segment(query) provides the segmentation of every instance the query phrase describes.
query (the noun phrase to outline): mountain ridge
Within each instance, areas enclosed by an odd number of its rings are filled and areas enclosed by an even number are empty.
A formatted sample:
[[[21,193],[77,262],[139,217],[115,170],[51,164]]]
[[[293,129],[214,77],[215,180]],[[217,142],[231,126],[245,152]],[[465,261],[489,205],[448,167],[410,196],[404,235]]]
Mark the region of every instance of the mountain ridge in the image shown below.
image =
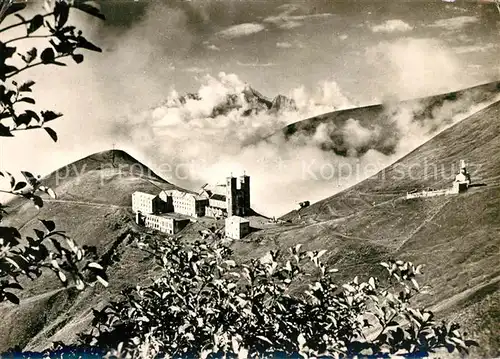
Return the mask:
[[[354,153],[358,158],[369,150],[375,150],[385,155],[390,155],[394,153],[401,138],[401,130],[394,118],[402,118],[404,122],[410,117],[412,123],[427,127],[430,134],[441,127],[452,124],[455,116],[466,113],[474,106],[500,97],[500,81],[495,81],[456,91],[428,97],[407,100],[399,102],[389,102],[335,111],[312,117],[288,125],[281,131],[266,137],[262,141],[272,141],[277,137],[284,137],[286,141],[292,141],[296,138],[304,137],[313,137],[320,127],[325,125],[328,130],[326,141],[317,144],[321,150],[345,157]],[[345,133],[344,129],[351,127],[353,123],[364,131],[370,131],[370,138],[357,144],[350,143]]]
[[[280,94],[271,99],[256,90],[247,83],[241,90],[236,89],[232,92],[225,94],[215,105],[211,113],[210,117],[215,117],[220,115],[224,115],[234,110],[242,110],[242,115],[247,116],[263,112],[274,113],[285,111],[295,111],[297,108],[294,100],[284,95]],[[203,96],[198,93],[188,93],[170,99],[163,103],[167,107],[174,107],[186,106],[189,101],[204,101]]]

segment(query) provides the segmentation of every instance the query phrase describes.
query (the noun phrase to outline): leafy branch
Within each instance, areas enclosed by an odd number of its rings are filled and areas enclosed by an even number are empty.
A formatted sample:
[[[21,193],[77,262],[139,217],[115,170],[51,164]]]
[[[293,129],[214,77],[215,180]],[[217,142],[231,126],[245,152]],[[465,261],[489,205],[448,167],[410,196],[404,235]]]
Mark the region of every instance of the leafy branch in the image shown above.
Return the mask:
[[[107,287],[107,279],[104,267],[94,261],[97,259],[95,248],[86,246],[80,248],[62,231],[57,231],[54,221],[40,220],[45,230],[34,229],[35,237],[25,237],[26,245],[21,245],[21,236],[18,230],[12,227],[0,227],[0,302],[7,300],[15,304],[19,304],[19,298],[11,290],[22,290],[23,288],[20,283],[22,276],[33,280],[41,276],[43,267],[55,273],[64,286],[73,283],[78,290],[83,290],[87,284],[93,286],[97,280]],[[56,250],[49,250],[48,241]],[[65,241],[63,243],[59,238]]]
[[[7,44],[21,40],[31,39],[36,38],[43,38],[45,39],[54,37],[54,35],[33,35],[31,36],[22,36],[15,38],[13,38],[9,40],[4,42],[4,44]]]
[[[27,64],[23,68],[15,70],[5,77],[7,79],[12,77],[20,73],[21,72],[34,67],[41,65],[46,65],[49,63],[56,64],[61,66],[65,66],[67,65],[59,62],[56,62],[57,59],[65,58],[66,57],[71,56],[71,54],[61,54],[56,56],[51,55],[47,55],[48,57],[39,61],[39,62]]]
[[[55,131],[43,125],[47,122],[62,116],[53,111],[44,111],[37,113],[33,110],[29,110],[19,113],[16,106],[22,103],[35,106],[35,100],[30,97],[20,95],[30,91],[35,82],[29,81],[20,87],[13,81],[14,88],[6,81],[14,78],[22,72],[44,65],[51,65],[66,66],[62,59],[71,57],[75,63],[79,64],[84,61],[84,56],[78,50],[88,50],[96,52],[103,52],[100,48],[86,39],[81,31],[74,26],[67,24],[70,10],[73,8],[103,19],[104,17],[97,8],[89,4],[88,0],[74,0],[69,2],[62,0],[55,0],[52,11],[45,14],[37,14],[30,19],[26,19],[17,12],[25,8],[25,4],[12,4],[7,11],[7,16],[12,15],[18,17],[21,21],[0,29],[0,33],[24,25],[27,33],[23,36],[19,36],[0,43],[0,136],[12,137],[14,131],[29,130],[43,128],[53,140],[57,142],[57,135]],[[26,52],[21,52],[14,46],[10,46],[15,42],[31,38],[47,39],[50,46],[39,50],[35,47]],[[15,57],[19,57],[24,62],[24,66],[20,67],[11,62]],[[45,33],[38,33],[44,28]]]
[[[78,64],[84,60],[84,56],[78,52],[82,50],[101,52],[100,48],[88,41],[76,27],[67,24],[70,9],[78,9],[98,18],[105,19],[101,12],[85,0],[57,0],[53,1],[51,10],[44,14],[36,14],[30,19],[25,19],[19,12],[27,7],[25,3],[14,3],[10,0],[0,0],[0,23],[7,17],[16,16],[20,21],[1,28],[0,34],[25,25],[26,34],[0,42],[0,137],[12,137],[14,132],[43,128],[54,141],[58,139],[55,131],[45,125],[63,115],[50,110],[38,112],[29,106],[37,103],[31,95],[35,81],[19,83],[13,79],[22,72],[44,65],[67,66],[60,59],[70,57]],[[0,302],[7,301],[18,304],[20,300],[15,292],[24,289],[20,283],[26,278],[34,280],[47,270],[53,271],[65,287],[72,284],[81,291],[87,285],[93,286],[97,281],[107,287],[106,269],[108,265],[104,260],[99,261],[94,247],[83,246],[81,248],[62,231],[56,229],[55,222],[48,220],[40,220],[45,229],[34,229],[34,236],[21,237],[19,230],[13,227],[0,226]],[[55,191],[41,184],[40,177],[26,171],[20,171],[25,179],[17,180],[10,172],[2,171],[0,174],[11,188],[1,189],[0,192],[31,200],[38,209],[44,207],[41,195],[44,193],[56,199]],[[46,45],[39,49],[34,47],[28,51],[21,51],[12,44],[18,41],[35,38],[48,40]],[[0,206],[0,222],[5,213],[4,206]],[[23,66],[16,65],[22,59]]]
[[[18,15],[22,20],[21,22],[15,23],[4,28],[0,29],[0,33],[10,30],[23,25],[27,25],[30,24],[31,20],[27,20],[23,18]],[[50,12],[45,14],[39,15],[43,18],[45,18],[54,15],[54,12]],[[21,9],[24,9],[26,5],[25,4],[21,4],[25,6]],[[20,8],[19,10],[15,10],[17,11],[21,10]],[[12,5],[13,7],[15,6],[13,5]]]

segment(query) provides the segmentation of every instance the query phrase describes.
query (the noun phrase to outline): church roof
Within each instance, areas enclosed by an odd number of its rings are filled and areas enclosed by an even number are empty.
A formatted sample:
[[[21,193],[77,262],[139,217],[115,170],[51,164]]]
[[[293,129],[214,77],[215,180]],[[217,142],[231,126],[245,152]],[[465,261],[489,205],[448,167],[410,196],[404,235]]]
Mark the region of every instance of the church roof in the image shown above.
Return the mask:
[[[236,223],[248,223],[251,222],[247,219],[239,216],[231,216],[226,219],[227,222]]]
[[[219,201],[226,201],[226,196],[218,194],[214,194],[209,198],[211,199]]]

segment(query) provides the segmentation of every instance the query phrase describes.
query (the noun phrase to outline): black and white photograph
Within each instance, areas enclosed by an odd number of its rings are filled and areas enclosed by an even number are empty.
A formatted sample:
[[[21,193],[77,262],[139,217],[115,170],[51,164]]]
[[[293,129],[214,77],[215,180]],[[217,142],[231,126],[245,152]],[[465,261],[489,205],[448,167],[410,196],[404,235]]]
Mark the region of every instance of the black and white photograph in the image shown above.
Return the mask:
[[[74,359],[81,358],[132,359],[361,358],[500,358],[500,0],[0,0],[0,358]]]

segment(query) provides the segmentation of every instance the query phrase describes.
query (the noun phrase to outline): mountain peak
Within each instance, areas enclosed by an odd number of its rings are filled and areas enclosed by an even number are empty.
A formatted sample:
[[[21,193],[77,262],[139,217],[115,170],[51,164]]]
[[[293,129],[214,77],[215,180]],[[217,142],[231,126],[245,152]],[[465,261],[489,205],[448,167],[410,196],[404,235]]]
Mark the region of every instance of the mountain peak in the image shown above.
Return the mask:
[[[244,87],[226,94],[224,98],[219,103],[214,106],[211,116],[215,117],[220,115],[224,115],[234,110],[243,110],[243,116],[264,112],[279,112],[285,110],[296,110],[296,105],[294,100],[280,94],[273,99],[263,95],[249,84],[245,83]],[[203,101],[202,96],[198,93],[187,93],[184,95],[172,98],[165,102],[167,107],[180,107],[186,105],[187,101]]]
[[[283,95],[279,94],[273,99],[272,104],[272,109],[276,111],[291,110],[296,112],[297,108],[295,101]]]
[[[44,178],[43,182],[50,187],[59,185],[64,182],[80,177],[92,172],[102,179],[108,176],[117,176],[121,177],[134,176],[143,177],[148,179],[167,183],[159,176],[149,168],[123,150],[117,149],[112,149],[99,152],[89,155],[74,162],[66,165],[53,172]]]
[[[106,150],[92,154],[78,161],[95,161],[103,163],[113,162],[117,163],[128,164],[135,164],[140,162],[138,161],[126,152],[122,150],[118,149],[109,149],[111,150]]]

